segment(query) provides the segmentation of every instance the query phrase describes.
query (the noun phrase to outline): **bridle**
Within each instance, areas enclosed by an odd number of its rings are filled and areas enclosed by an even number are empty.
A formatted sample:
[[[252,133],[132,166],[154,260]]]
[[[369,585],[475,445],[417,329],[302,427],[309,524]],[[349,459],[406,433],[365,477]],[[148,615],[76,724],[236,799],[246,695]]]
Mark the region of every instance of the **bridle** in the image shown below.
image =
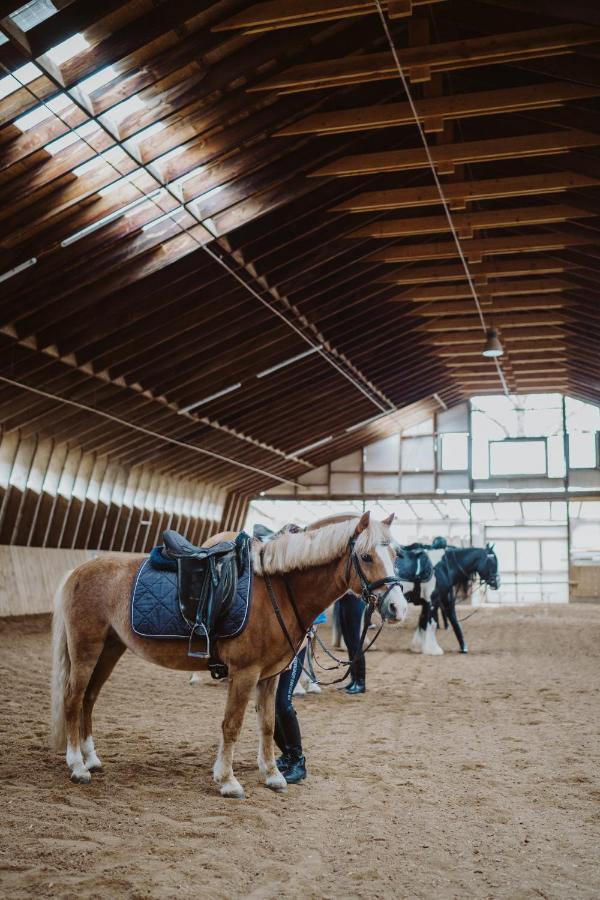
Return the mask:
[[[336,666],[324,667],[315,660],[319,666],[327,671],[343,666],[347,669],[341,677],[326,684],[335,684],[345,680],[355,660],[371,646],[377,638],[384,624],[383,617],[377,632],[366,648],[363,649],[366,635],[371,623],[372,614],[376,610],[380,612],[387,597],[393,588],[401,585],[401,580],[394,576],[389,576],[369,582],[362,568],[358,554],[355,549],[356,539],[352,537],[348,543],[349,553],[345,571],[345,581],[349,582],[351,569],[353,566],[361,587],[360,595],[366,605],[363,628],[358,648],[353,657],[342,661],[329,651],[317,636],[318,643],[335,662]],[[262,576],[265,582],[273,610],[294,657],[299,653],[301,643],[297,648],[289,632],[279,606],[270,575],[264,571],[264,547],[260,553]],[[309,633],[311,625],[306,626],[302,621],[289,580],[283,577],[287,595],[303,637]],[[382,587],[388,588],[381,594],[375,592]],[[303,671],[312,679],[312,675],[302,666]]]
[[[364,602],[380,612],[387,597],[394,587],[401,585],[401,579],[396,576],[387,576],[372,582],[368,581],[362,568],[359,556],[355,549],[356,542],[356,538],[351,538],[349,542],[349,554],[345,572],[345,579],[349,582],[351,566],[355,571],[361,587],[361,591],[360,595]],[[382,587],[388,588],[383,594],[375,592]],[[389,546],[389,543],[382,543],[381,546]]]

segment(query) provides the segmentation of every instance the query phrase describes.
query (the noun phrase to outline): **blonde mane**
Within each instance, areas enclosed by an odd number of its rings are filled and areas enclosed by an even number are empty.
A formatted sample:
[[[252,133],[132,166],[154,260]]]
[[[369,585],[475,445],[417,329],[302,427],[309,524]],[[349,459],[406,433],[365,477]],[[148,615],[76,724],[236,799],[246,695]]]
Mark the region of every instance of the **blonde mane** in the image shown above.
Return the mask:
[[[255,541],[252,546],[253,562],[256,574],[281,574],[329,563],[343,556],[359,522],[359,517],[338,515],[312,523],[305,531],[283,533],[265,544]],[[390,541],[390,532],[386,525],[371,519],[368,526],[359,535],[356,542],[357,553],[366,553],[373,549],[376,544]],[[261,551],[264,555],[261,563]]]

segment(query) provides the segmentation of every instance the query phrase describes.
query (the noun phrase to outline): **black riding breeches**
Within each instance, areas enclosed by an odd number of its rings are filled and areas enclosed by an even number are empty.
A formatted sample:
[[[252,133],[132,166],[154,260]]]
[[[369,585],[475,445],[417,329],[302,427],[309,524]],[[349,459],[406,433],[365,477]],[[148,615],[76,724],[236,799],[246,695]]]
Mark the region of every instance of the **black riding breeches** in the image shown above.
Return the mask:
[[[306,650],[304,647],[294,659],[289,669],[281,673],[276,694],[275,707],[275,729],[274,733],[275,741],[280,749],[284,754],[293,750],[301,752],[301,734],[296,712],[293,705],[293,693],[301,674]]]
[[[340,620],[342,634],[346,645],[349,657],[351,658],[360,650],[360,643],[362,620],[366,605],[362,599],[354,594],[348,593],[339,600]]]

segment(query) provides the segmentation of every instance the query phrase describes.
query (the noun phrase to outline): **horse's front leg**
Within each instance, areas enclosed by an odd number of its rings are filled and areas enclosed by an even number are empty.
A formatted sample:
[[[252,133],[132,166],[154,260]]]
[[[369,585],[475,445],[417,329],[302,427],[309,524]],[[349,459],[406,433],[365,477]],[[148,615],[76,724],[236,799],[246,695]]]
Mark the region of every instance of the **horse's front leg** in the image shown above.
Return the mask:
[[[239,799],[243,799],[245,795],[241,785],[235,777],[233,771],[233,758],[235,745],[241,729],[246,708],[252,692],[258,681],[258,672],[255,668],[251,670],[245,669],[229,675],[228,693],[222,726],[222,736],[216,760],[213,769],[213,776],[215,781],[220,787],[221,796]]]
[[[277,767],[275,759],[274,744],[275,708],[275,697],[278,680],[278,675],[258,681],[256,692],[256,709],[258,717],[259,738],[258,761],[259,770],[267,787],[279,792],[287,790],[287,782]]]
[[[460,652],[466,654],[468,650],[459,621],[458,620],[456,613],[454,600],[450,600],[448,604],[447,615],[460,646]]]

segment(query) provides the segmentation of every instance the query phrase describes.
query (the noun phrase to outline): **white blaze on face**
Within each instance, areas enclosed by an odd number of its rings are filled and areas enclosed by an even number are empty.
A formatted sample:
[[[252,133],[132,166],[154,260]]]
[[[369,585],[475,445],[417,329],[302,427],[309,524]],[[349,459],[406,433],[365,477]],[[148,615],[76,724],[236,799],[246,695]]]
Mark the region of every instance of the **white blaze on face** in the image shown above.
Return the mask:
[[[392,618],[398,621],[403,621],[407,614],[408,610],[408,604],[400,586],[394,586],[388,594],[385,603],[385,613],[387,617]],[[375,550],[383,566],[386,577],[395,577],[395,570],[389,546],[377,545]]]

